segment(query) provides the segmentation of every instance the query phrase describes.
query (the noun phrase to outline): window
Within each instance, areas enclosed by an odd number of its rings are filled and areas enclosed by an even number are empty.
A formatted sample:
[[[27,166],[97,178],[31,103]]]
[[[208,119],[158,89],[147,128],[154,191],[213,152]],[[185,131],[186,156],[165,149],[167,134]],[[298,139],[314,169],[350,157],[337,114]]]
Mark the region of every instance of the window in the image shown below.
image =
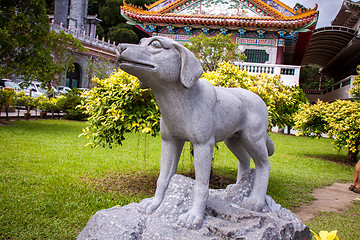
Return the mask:
[[[260,63],[264,63],[269,60],[269,54],[267,54],[265,50],[251,49],[246,49],[244,52],[247,58],[245,61],[245,62]]]

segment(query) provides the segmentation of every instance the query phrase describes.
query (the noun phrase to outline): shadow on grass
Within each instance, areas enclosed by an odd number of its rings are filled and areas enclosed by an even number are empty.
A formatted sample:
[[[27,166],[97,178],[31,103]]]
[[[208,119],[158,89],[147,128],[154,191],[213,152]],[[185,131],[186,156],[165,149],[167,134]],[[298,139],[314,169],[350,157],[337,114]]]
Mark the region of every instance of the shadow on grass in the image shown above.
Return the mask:
[[[320,160],[333,162],[337,163],[351,166],[355,166],[356,163],[348,162],[346,157],[339,154],[335,154],[319,155],[305,154],[305,157],[309,158],[318,159]]]
[[[119,173],[111,171],[108,171],[104,177],[100,178],[94,178],[82,177],[83,180],[90,183],[94,186],[97,191],[102,192],[108,192],[113,193],[117,192],[123,195],[134,196],[150,196],[154,194],[156,186],[157,175],[153,173],[149,172],[142,171],[136,172],[125,172]]]
[[[95,187],[96,191],[113,193],[117,192],[123,195],[134,196],[141,196],[145,197],[154,195],[156,187],[157,176],[158,177],[157,173],[151,172],[140,171],[136,172],[124,172],[120,173],[108,171],[104,177],[98,178],[82,177],[82,180],[89,183]],[[224,189],[228,185],[234,183],[234,179],[222,175],[212,174],[210,181],[210,188],[215,189]],[[194,179],[195,175],[194,171],[188,170],[190,171],[183,171],[178,173],[183,175]]]

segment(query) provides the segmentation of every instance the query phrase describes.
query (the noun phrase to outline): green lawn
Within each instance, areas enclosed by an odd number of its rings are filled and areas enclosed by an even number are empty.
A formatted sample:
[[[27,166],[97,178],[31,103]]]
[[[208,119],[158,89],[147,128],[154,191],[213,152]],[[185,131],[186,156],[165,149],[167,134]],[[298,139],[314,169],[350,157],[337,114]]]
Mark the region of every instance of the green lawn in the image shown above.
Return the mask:
[[[0,239],[74,239],[96,211],[116,205],[125,205],[153,194],[159,165],[161,139],[139,134],[128,134],[123,146],[117,146],[112,149],[92,148],[84,147],[88,140],[78,137],[86,122],[55,120],[39,120],[35,121],[17,121],[0,127]],[[346,151],[334,152],[330,139],[312,139],[271,133],[276,149],[275,154],[270,159],[272,167],[269,185],[268,194],[284,207],[294,211],[302,204],[312,201],[311,192],[314,188],[330,185],[334,182],[351,182],[353,175],[353,167],[340,162],[346,161]],[[360,233],[352,225],[360,220],[360,203],[354,203],[352,208],[339,214],[325,214],[306,224],[317,232],[321,230],[338,230],[340,239],[360,239]],[[221,187],[236,179],[237,161],[223,144],[219,144],[219,149],[215,151],[213,187]],[[179,172],[190,175],[192,171],[192,163],[187,143],[179,164]]]

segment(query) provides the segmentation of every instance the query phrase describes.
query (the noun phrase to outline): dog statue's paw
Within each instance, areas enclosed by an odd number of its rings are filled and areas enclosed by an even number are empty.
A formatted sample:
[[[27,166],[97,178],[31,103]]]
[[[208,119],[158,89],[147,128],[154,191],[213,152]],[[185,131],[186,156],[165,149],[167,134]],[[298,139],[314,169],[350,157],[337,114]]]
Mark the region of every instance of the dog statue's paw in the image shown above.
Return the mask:
[[[260,200],[257,198],[251,197],[247,197],[249,198],[244,198],[241,203],[241,207],[242,207],[249,210],[258,212],[262,210],[265,204],[265,201]]]
[[[150,214],[154,212],[159,206],[161,204],[161,200],[155,199],[157,198],[152,197],[152,198],[143,199],[139,204],[138,207],[138,211],[141,213],[146,214]]]
[[[201,214],[195,213],[191,211],[189,211],[185,213],[180,215],[179,218],[179,222],[178,222],[181,227],[183,227],[195,230],[199,229],[201,227],[203,219],[203,215]]]

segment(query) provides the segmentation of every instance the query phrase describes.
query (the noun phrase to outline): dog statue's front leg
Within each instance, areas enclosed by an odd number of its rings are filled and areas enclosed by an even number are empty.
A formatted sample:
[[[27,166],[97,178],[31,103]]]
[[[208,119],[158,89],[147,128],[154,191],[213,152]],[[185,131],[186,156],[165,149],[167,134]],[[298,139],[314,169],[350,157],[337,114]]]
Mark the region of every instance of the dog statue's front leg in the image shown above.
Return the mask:
[[[209,183],[213,152],[215,143],[215,139],[211,139],[211,140],[204,144],[193,144],[194,150],[194,156],[195,178],[195,184],[193,190],[193,200],[192,205],[188,212],[180,215],[179,220],[181,226],[193,229],[197,229],[201,227],[204,216],[207,201],[209,194]]]
[[[184,143],[184,141],[177,140],[173,139],[167,140],[163,139],[162,142],[160,172],[157,182],[157,186],[154,197],[145,199],[140,202],[139,207],[139,212],[146,214],[150,214],[156,210],[159,206],[164,198],[165,192],[168,187],[169,182],[172,177],[176,172],[177,167],[181,153]]]

